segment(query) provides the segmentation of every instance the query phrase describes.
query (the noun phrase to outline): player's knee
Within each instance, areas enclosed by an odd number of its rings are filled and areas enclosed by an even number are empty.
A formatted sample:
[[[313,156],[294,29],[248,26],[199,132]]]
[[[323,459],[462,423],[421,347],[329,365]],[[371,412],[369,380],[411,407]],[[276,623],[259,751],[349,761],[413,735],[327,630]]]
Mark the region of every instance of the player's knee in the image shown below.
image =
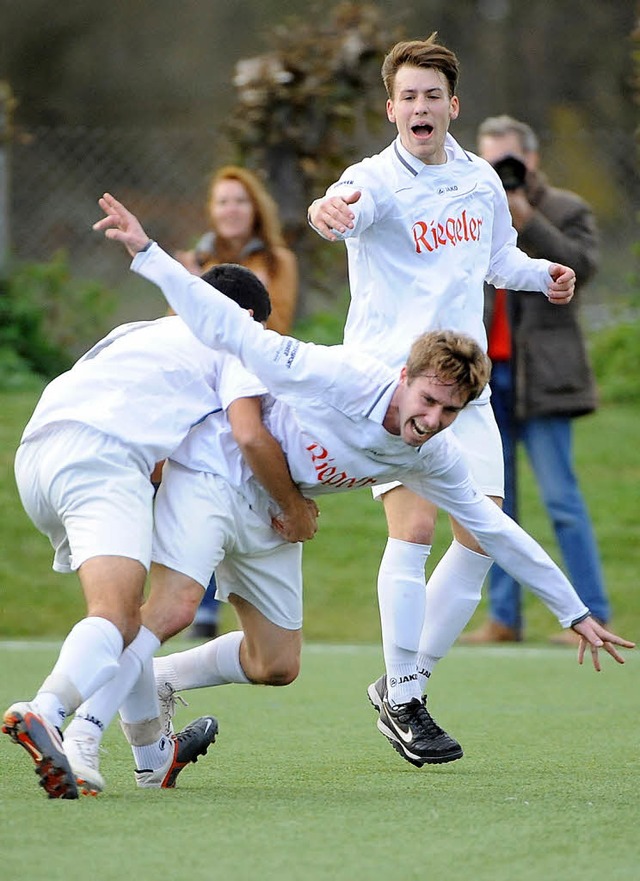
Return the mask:
[[[428,545],[432,545],[435,529],[435,524],[433,520],[429,518],[408,518],[401,526],[394,529],[394,537],[404,541],[417,544]]]
[[[278,657],[267,659],[260,665],[259,674],[259,683],[272,686],[285,686],[290,684],[299,676],[300,664],[299,658],[288,656],[278,656]]]

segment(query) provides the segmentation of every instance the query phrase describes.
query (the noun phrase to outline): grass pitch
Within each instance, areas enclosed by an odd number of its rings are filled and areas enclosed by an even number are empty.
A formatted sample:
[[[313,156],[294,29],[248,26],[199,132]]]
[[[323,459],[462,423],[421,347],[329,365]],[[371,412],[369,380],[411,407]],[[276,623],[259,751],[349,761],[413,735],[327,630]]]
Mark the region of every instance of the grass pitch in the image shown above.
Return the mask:
[[[285,689],[233,686],[188,692],[176,719],[179,726],[202,714],[213,713],[220,719],[220,736],[208,755],[182,773],[175,791],[139,791],[134,786],[130,753],[115,723],[107,733],[101,767],[108,785],[102,796],[72,802],[47,800],[39,787],[28,755],[5,736],[0,737],[0,839],[5,868],[22,879],[66,879],[88,875],[98,881],[170,879],[174,881],[274,879],[358,881],[378,877],[447,881],[587,881],[638,877],[638,746],[637,723],[640,657],[630,653],[623,668],[606,658],[602,674],[576,664],[573,650],[558,648],[456,648],[437,671],[430,688],[430,706],[437,720],[462,742],[466,756],[459,762],[416,769],[402,760],[377,731],[365,688],[383,669],[378,647],[306,645],[300,680]],[[30,697],[55,659],[56,643],[0,643],[0,705]]]

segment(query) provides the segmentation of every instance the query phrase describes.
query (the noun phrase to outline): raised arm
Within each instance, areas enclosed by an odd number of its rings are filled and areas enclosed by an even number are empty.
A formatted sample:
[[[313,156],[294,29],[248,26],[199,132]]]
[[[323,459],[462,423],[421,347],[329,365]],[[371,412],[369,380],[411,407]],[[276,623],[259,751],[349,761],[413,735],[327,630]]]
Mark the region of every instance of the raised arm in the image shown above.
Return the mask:
[[[344,370],[344,360],[336,356],[332,347],[319,346],[266,330],[243,309],[199,277],[192,274],[150,240],[137,218],[110,194],[106,194],[98,201],[106,216],[93,225],[95,230],[103,231],[108,239],[121,243],[133,257],[132,269],[161,288],[168,303],[204,345],[233,354],[276,395],[287,400],[289,395],[312,397],[323,394]]]

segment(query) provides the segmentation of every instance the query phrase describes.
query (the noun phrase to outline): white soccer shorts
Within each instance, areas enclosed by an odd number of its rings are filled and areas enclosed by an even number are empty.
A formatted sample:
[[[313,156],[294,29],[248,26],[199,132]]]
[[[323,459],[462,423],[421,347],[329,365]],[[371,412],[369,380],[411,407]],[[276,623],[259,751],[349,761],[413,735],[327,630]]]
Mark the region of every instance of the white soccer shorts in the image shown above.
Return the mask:
[[[268,620],[284,629],[297,630],[302,627],[302,544],[286,542],[254,512],[244,497],[222,478],[213,474],[194,471],[170,460],[164,467],[163,479],[155,501],[155,520],[152,560],[186,575],[206,588],[214,569],[216,576],[216,597],[225,602],[232,592],[250,603]]]
[[[77,570],[86,560],[98,556],[119,556],[137,560],[148,570],[151,558],[153,491],[144,459],[121,441],[80,423],[62,422],[44,429],[18,447],[15,460],[15,472],[19,493],[25,510],[38,529],[48,537],[54,550],[53,570],[66,573]]]

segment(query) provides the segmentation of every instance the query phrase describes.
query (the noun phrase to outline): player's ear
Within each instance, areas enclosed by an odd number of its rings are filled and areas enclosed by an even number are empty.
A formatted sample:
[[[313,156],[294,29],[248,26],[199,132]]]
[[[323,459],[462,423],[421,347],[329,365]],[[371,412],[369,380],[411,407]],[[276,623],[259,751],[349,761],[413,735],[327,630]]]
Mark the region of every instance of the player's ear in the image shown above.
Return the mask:
[[[386,111],[388,120],[392,123],[396,123],[395,115],[395,111],[393,102],[391,99],[387,99],[386,106]]]

